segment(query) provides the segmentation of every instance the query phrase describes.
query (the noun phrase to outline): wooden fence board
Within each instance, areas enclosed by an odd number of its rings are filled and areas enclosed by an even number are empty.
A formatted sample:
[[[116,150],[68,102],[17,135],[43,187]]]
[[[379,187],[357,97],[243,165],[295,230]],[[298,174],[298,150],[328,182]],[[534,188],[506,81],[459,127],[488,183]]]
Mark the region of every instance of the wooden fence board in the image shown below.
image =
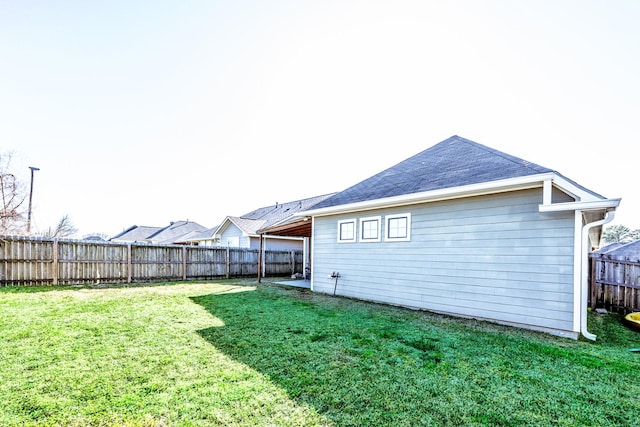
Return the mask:
[[[257,277],[259,252],[255,250],[234,248],[219,248],[188,246],[128,243],[94,242],[5,236],[0,238],[0,286],[24,285],[29,286],[68,284],[120,283],[209,279],[227,277]],[[302,272],[302,251],[265,251],[265,274],[273,276],[289,275]]]
[[[590,304],[591,308],[603,307],[609,310],[624,313],[635,311],[640,311],[640,260],[618,258],[604,254],[591,254],[589,259],[590,263]]]

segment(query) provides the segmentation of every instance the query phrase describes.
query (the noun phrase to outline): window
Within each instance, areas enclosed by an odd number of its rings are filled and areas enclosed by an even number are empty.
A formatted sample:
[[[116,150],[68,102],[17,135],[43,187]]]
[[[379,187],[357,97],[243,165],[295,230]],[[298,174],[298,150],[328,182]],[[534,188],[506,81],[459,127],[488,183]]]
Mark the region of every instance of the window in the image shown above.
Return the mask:
[[[380,231],[380,227],[381,217],[370,217],[366,218],[360,218],[360,242],[378,242],[381,240]]]
[[[385,241],[409,241],[410,237],[411,213],[405,213],[407,214],[391,215],[385,217],[386,229]]]
[[[347,220],[343,220],[338,222],[338,242],[342,243],[351,242],[356,242],[356,230],[355,232],[356,220],[354,219],[349,219]]]

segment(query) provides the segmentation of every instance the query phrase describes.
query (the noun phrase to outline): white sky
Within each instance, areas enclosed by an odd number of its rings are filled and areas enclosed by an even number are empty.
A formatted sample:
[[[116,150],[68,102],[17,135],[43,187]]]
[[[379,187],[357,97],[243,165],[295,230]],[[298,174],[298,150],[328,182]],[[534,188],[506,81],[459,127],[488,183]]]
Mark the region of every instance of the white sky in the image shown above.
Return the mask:
[[[113,235],[132,225],[162,226],[185,218],[213,228],[228,215],[240,215],[262,206],[340,191],[455,134],[556,170],[605,197],[623,197],[614,223],[640,229],[640,202],[637,186],[640,109],[640,1],[571,0],[367,1],[218,1],[208,0],[66,1],[0,0],[0,152],[13,151],[25,184],[29,182],[29,166],[35,166],[33,228],[46,230],[67,213],[82,235],[97,232]]]

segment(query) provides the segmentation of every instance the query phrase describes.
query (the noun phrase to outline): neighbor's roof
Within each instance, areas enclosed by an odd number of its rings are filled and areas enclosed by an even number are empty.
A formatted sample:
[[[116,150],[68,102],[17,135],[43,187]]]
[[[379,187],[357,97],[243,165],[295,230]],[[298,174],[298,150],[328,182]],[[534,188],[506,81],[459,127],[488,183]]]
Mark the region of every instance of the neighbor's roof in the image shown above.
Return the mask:
[[[171,244],[178,240],[183,240],[182,237],[195,231],[197,232],[206,230],[207,228],[197,223],[189,221],[176,221],[178,222],[173,222],[169,225],[148,236],[147,240],[157,243],[164,244]]]
[[[206,229],[202,231],[193,231],[184,236],[181,236],[179,240],[180,243],[187,242],[196,242],[205,240],[209,240],[213,238],[219,226],[217,226],[212,228]]]
[[[447,139],[325,200],[314,206],[314,210],[324,208],[411,194],[451,188],[554,172],[550,169],[491,148],[467,139],[455,135]],[[602,197],[569,180],[567,180],[581,189],[597,196]]]
[[[172,222],[167,226],[163,227],[143,226],[137,226],[135,225],[108,240],[114,241],[129,242],[148,242],[160,244],[172,244],[178,241],[184,241],[184,236],[190,235],[194,232],[206,231],[205,227],[197,223],[189,221]]]
[[[144,226],[140,226],[134,225],[113,237],[108,240],[115,241],[129,241],[133,242],[140,241],[145,241],[147,237],[157,232],[162,229],[162,227]]]
[[[640,240],[636,240],[636,241],[628,243],[615,243],[607,246],[597,251],[598,253],[609,256],[609,257],[619,259],[629,259],[635,261],[640,259]]]
[[[264,220],[253,219],[249,219],[241,217],[236,217],[230,216],[226,219],[234,224],[241,230],[245,233],[249,235],[254,235],[258,229],[260,229],[265,222]]]
[[[238,217],[228,217],[227,219],[232,222],[239,228],[246,233],[250,235],[256,235],[259,230],[289,221],[293,219],[296,213],[313,208],[319,203],[335,194],[335,193],[323,195],[300,200],[272,205],[260,208]]]

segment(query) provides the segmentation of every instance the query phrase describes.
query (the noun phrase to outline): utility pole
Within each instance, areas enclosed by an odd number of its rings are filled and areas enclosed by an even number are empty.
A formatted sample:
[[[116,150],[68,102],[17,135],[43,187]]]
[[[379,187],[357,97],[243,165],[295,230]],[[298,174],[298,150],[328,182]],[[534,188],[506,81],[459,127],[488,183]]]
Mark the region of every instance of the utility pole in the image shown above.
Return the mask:
[[[29,196],[29,204],[28,208],[27,225],[27,234],[30,234],[31,225],[32,203],[33,188],[34,176],[34,171],[39,171],[40,169],[36,167],[32,167],[30,166],[29,168],[31,171],[30,191]]]

